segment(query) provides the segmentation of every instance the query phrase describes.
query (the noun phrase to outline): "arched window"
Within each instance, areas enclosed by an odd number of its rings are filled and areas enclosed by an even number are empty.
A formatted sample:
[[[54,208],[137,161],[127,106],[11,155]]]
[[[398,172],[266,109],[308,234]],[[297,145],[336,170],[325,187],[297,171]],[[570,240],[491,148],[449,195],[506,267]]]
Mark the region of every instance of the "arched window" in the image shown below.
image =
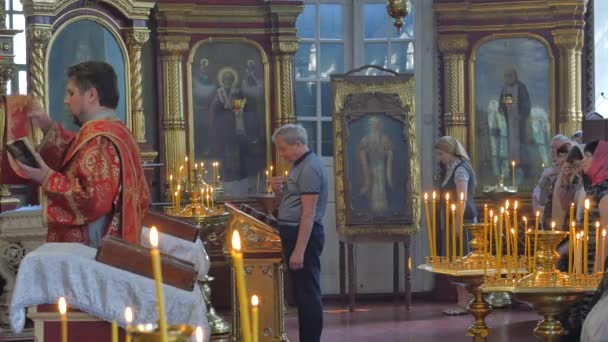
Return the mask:
[[[7,85],[7,90],[8,94],[27,94],[27,64],[25,24],[25,18],[22,5],[20,0],[6,0],[5,6],[6,22],[6,28],[19,30],[23,31],[15,35],[13,41],[15,72],[12,78]]]

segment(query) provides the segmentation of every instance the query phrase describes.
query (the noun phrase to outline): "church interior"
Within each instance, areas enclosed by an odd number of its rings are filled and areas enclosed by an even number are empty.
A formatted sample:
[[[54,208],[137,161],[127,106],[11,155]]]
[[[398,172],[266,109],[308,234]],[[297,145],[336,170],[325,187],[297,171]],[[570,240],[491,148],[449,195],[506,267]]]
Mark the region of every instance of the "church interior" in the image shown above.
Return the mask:
[[[163,341],[442,341],[607,341],[608,275],[604,277],[608,204],[601,200],[608,191],[608,153],[603,144],[608,138],[608,72],[608,20],[601,19],[608,11],[607,0],[8,0],[0,3],[0,290],[0,341]],[[13,142],[24,141],[35,149],[47,142],[49,134],[32,124],[30,103],[38,103],[55,123],[74,133],[80,130],[68,108],[69,67],[88,61],[105,61],[115,72],[118,95],[115,114],[133,135],[150,200],[133,244],[108,235],[97,245],[50,239],[51,202],[46,187],[20,174]],[[311,194],[317,209],[309,244],[319,227],[322,235],[316,277],[323,301],[320,339],[303,337],[304,305],[300,295],[301,279],[286,251],[285,197],[292,181],[299,190],[307,171],[309,151],[294,159],[280,148],[281,142],[311,151],[327,176],[318,191],[300,190],[301,211]],[[295,143],[290,142],[284,126],[299,132]],[[273,182],[279,177],[285,182],[279,195]]]

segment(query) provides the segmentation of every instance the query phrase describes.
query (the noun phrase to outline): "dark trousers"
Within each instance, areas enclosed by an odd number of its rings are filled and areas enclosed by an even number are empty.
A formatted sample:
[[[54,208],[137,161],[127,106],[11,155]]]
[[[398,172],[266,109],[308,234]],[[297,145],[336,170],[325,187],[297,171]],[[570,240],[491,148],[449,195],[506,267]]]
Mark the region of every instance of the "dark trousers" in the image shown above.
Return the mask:
[[[300,342],[316,342],[320,341],[323,325],[323,308],[320,285],[320,257],[324,244],[325,237],[322,224],[314,223],[310,238],[306,247],[304,255],[303,268],[299,270],[288,270],[292,283],[295,300],[298,311],[299,331],[299,336]],[[289,266],[289,260],[296,244],[298,232],[297,227],[284,226],[280,226],[279,229],[283,247],[285,261]]]

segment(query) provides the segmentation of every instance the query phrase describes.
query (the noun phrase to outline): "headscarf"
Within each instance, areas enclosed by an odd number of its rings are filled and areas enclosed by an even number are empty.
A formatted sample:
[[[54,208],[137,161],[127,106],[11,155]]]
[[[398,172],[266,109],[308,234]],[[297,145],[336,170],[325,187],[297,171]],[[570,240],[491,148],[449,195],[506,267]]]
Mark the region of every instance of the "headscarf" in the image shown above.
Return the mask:
[[[439,139],[435,145],[435,148],[447,153],[465,160],[470,163],[470,159],[463,145],[455,138],[451,136],[444,136]]]
[[[593,156],[590,167],[587,173],[590,177],[592,186],[596,185],[603,181],[608,179],[608,141],[599,141]]]

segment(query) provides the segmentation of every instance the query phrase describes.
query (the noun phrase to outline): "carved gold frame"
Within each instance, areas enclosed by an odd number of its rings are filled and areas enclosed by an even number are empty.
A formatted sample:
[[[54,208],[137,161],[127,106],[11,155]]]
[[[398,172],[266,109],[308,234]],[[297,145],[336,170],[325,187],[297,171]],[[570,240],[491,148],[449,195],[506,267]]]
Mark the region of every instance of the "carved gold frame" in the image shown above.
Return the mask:
[[[270,74],[268,57],[263,47],[255,41],[246,38],[238,37],[225,37],[217,38],[213,37],[206,39],[200,40],[191,47],[187,64],[187,87],[188,111],[187,115],[188,121],[188,152],[189,160],[194,160],[194,128],[193,124],[194,116],[192,86],[193,88],[192,71],[192,66],[195,53],[202,45],[213,43],[241,43],[250,45],[257,49],[260,54],[263,67],[264,77],[264,93],[265,117],[266,123],[265,127],[266,137],[266,145],[267,165],[272,164],[271,135],[270,95]]]
[[[550,137],[554,134],[556,127],[555,80],[555,59],[549,42],[541,36],[533,33],[499,33],[485,36],[477,41],[472,47],[469,62],[469,109],[470,113],[469,132],[469,144],[473,161],[473,167],[476,171],[478,167],[477,148],[475,136],[476,128],[475,93],[475,64],[477,51],[485,43],[499,39],[508,39],[525,38],[534,39],[542,43],[546,50],[549,63],[549,95],[550,101],[549,114],[551,126]]]
[[[375,240],[394,240],[401,241],[407,235],[416,233],[419,229],[421,202],[421,184],[415,109],[415,81],[413,76],[408,76],[404,84],[402,76],[391,81],[390,77],[374,76],[375,81],[362,83],[349,81],[342,79],[332,79],[332,88],[334,88],[333,119],[334,147],[335,194],[336,202],[336,227],[339,235],[348,241]],[[344,119],[342,112],[347,96],[358,93],[378,93],[397,94],[403,108],[407,110],[404,122],[404,128],[409,139],[408,146],[410,153],[410,186],[405,193],[410,193],[412,198],[412,224],[379,226],[375,225],[356,225],[346,226],[346,209],[345,192],[346,184],[345,173],[344,140],[343,123]]]
[[[113,26],[107,23],[114,21],[104,13],[98,10],[89,8],[88,10],[92,12],[98,13],[100,17],[94,16],[89,14],[76,16],[65,21],[58,26],[51,26],[52,34],[45,52],[44,65],[45,103],[45,108],[49,108],[50,97],[49,96],[49,59],[51,50],[54,42],[59,34],[72,23],[82,20],[91,20],[101,25],[111,33],[117,42],[120,49],[124,61],[125,75],[124,79],[125,85],[125,93],[124,95],[126,108],[125,109],[125,123],[130,130],[132,130],[132,125],[134,120],[131,108],[131,73],[130,62],[127,47],[120,34]],[[61,22],[61,18],[68,16],[76,10],[72,10],[64,14],[56,20]]]

